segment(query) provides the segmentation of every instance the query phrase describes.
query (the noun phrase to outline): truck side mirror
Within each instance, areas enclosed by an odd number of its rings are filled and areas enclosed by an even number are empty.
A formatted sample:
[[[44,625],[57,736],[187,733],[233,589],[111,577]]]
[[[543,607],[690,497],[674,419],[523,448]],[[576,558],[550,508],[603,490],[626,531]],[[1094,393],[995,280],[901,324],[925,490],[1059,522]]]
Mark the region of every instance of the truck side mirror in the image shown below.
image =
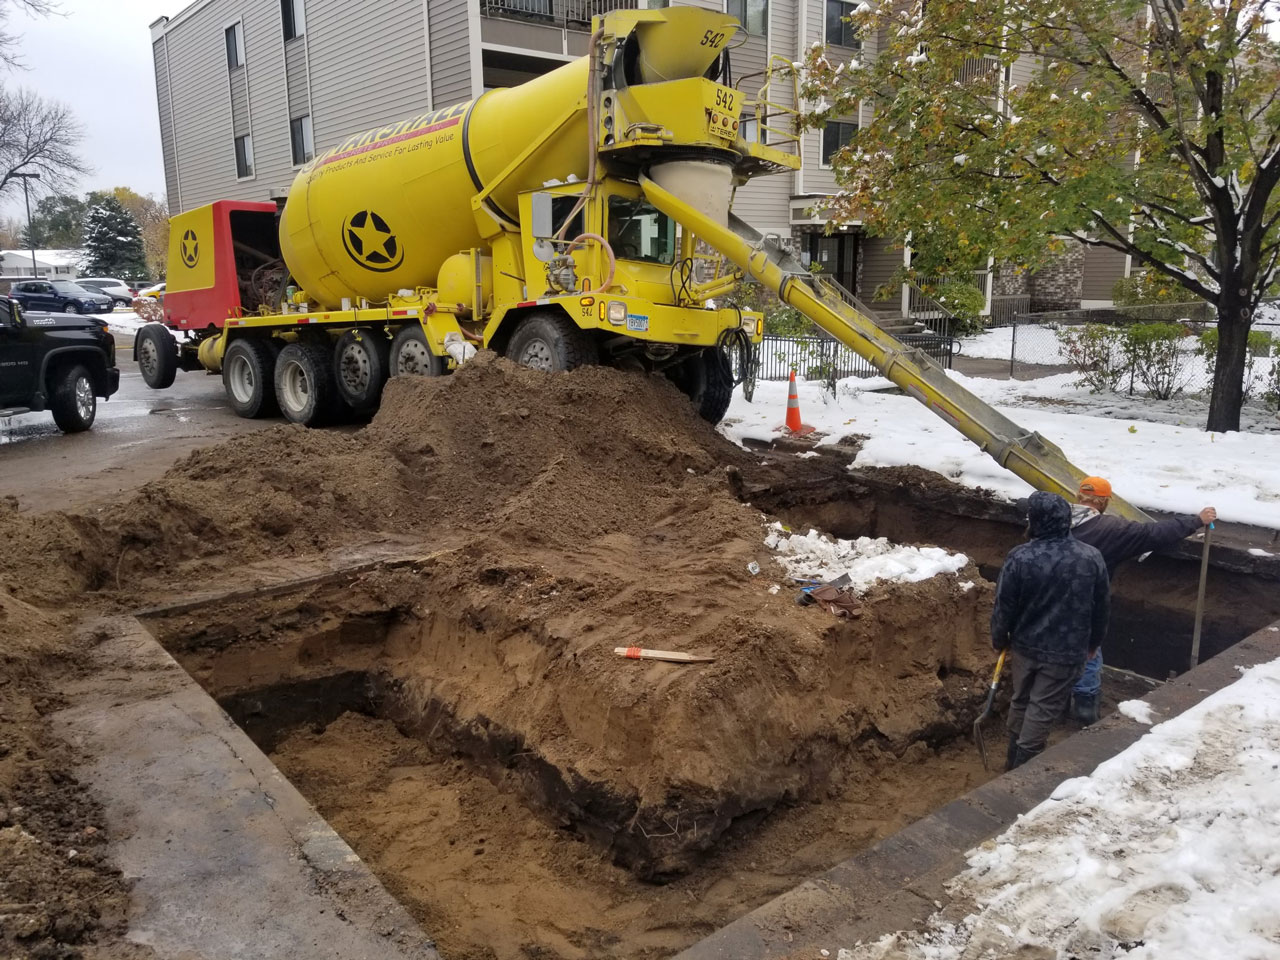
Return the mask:
[[[546,239],[554,237],[553,196],[547,193],[534,193],[531,197],[531,220],[530,227],[533,238]]]
[[[18,325],[18,314],[13,303],[6,297],[0,297],[0,326],[6,327]]]

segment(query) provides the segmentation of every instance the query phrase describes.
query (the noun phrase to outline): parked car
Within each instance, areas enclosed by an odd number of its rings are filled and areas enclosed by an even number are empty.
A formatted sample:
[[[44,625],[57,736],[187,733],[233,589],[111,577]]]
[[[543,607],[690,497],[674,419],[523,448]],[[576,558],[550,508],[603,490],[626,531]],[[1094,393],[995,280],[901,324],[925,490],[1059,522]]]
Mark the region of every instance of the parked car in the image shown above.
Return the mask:
[[[165,281],[145,288],[138,291],[138,297],[150,297],[158,299],[162,299],[165,291]]]
[[[58,427],[66,433],[88,430],[96,419],[97,397],[111,397],[119,388],[119,371],[115,359],[115,343],[103,320],[50,314],[25,313],[16,300],[0,296],[0,418],[28,412],[50,410]]]
[[[110,313],[114,307],[112,299],[104,293],[92,291],[66,280],[28,280],[12,284],[10,297],[18,301],[24,310],[69,313]]]
[[[136,295],[136,289],[122,280],[111,278],[78,278],[73,282],[83,287],[103,293],[110,297],[115,304],[129,306]]]

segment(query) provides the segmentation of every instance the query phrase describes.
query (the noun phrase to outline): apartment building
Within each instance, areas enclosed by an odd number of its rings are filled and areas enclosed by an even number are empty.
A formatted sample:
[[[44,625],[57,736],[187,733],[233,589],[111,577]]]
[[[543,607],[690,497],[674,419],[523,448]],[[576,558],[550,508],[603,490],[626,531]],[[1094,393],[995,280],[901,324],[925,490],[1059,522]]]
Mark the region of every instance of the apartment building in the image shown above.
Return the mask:
[[[175,213],[222,198],[266,200],[283,196],[300,167],[316,154],[353,133],[475,97],[492,88],[515,85],[586,53],[592,16],[620,7],[667,6],[668,0],[199,0],[151,25],[162,143],[170,210]],[[828,273],[888,317],[921,311],[914,290],[899,286],[875,298],[910,253],[887,240],[866,236],[857,223],[827,232],[820,201],[837,189],[829,158],[854,134],[864,117],[833,118],[823,130],[806,131],[795,145],[804,161],[798,173],[761,178],[737,192],[734,210],[761,231],[785,237]],[[752,98],[767,81],[772,101],[794,102],[794,88],[784,68],[816,43],[830,45],[832,57],[875,56],[875,40],[858,38],[845,20],[858,0],[675,0],[732,12],[745,26],[746,36],[731,54],[733,82]],[[991,269],[974,277],[997,308],[1003,298],[1050,308],[1110,303],[1111,284],[1128,269],[1124,257],[1081,248],[1032,277]],[[769,139],[770,133],[748,123],[745,135]]]

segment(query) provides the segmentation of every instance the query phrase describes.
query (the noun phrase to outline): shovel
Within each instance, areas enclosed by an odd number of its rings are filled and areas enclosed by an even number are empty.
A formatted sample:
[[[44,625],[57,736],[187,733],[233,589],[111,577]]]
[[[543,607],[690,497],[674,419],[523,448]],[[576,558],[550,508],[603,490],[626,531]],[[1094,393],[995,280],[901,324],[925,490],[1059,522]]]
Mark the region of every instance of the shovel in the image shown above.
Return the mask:
[[[980,725],[992,714],[994,699],[1001,672],[1006,658],[1007,650],[1002,650],[995,666],[984,710],[975,721],[973,729],[974,738],[979,750],[984,770],[989,769],[987,755]]]
[[[1204,532],[1201,564],[1195,613],[1194,627],[1189,669],[1194,669],[1199,663],[1201,638],[1211,534],[1214,528],[1214,524],[1210,523]]]

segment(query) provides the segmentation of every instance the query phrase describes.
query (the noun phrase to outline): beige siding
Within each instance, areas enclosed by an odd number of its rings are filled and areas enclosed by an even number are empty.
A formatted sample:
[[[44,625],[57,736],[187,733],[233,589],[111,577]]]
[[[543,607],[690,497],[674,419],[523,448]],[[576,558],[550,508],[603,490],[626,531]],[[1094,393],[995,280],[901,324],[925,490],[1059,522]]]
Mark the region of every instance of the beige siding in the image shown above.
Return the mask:
[[[237,5],[244,19],[247,77],[255,163],[255,176],[251,189],[241,196],[258,201],[269,200],[273,190],[286,190],[294,179],[289,134],[288,96],[284,67],[283,33],[279,0],[241,0]],[[307,15],[318,5],[317,0],[307,3]],[[308,18],[307,29],[312,28]]]
[[[247,198],[253,195],[253,183],[236,181],[227,62],[225,52],[224,28],[235,15],[230,3],[214,3],[198,11],[170,30],[166,37],[172,97],[174,137],[181,155],[181,209],[189,209],[222,197]]]
[[[290,119],[310,114],[310,95],[308,77],[306,38],[300,37],[285,43],[284,52],[288,99],[288,114]]]
[[[1108,248],[1087,247],[1085,252],[1084,269],[1081,294],[1082,300],[1112,300],[1112,289],[1117,279],[1124,275],[1127,255]]]
[[[1023,90],[1026,87],[1039,67],[1040,62],[1038,58],[1027,56],[1022,56],[1011,67],[1009,73],[1009,84]]]
[[[861,274],[861,289],[857,292],[860,297],[874,306],[888,311],[900,309],[900,295],[895,291],[889,299],[878,301],[873,300],[876,290],[889,281],[892,275],[903,266],[903,249],[887,239],[875,237],[864,237],[861,244],[862,269]]]
[[[426,109],[430,105],[422,0],[381,0],[376,4],[354,4],[346,0],[312,0],[307,9],[308,44],[313,102],[318,106],[313,121],[316,151],[320,152],[353,133],[382,125]],[[442,27],[432,14],[433,33]]]
[[[471,43],[479,43],[479,38],[470,38],[470,4],[479,0],[427,0],[430,20],[430,49],[434,106],[438,108],[470,99],[473,95],[471,72]]]
[[[769,7],[769,32],[767,38],[753,37],[731,54],[735,86],[748,98],[755,99],[759,94],[771,56],[779,55],[790,61],[795,57],[798,3],[772,0]],[[786,173],[757,178],[738,190],[734,200],[734,212],[762,232],[789,235],[790,225],[788,204],[793,188],[793,176]],[[777,99],[789,84],[780,81],[771,88],[771,97]],[[784,118],[773,118],[770,122],[774,127],[786,126]],[[784,145],[775,141],[770,145],[783,149]],[[790,96],[783,98],[790,103]]]
[[[170,214],[178,213],[182,209],[180,179],[177,164],[177,148],[173,132],[173,114],[169,86],[169,77],[166,38],[162,37],[153,43],[153,54],[157,93],[158,114],[161,138],[162,155],[165,171],[167,200]]]

